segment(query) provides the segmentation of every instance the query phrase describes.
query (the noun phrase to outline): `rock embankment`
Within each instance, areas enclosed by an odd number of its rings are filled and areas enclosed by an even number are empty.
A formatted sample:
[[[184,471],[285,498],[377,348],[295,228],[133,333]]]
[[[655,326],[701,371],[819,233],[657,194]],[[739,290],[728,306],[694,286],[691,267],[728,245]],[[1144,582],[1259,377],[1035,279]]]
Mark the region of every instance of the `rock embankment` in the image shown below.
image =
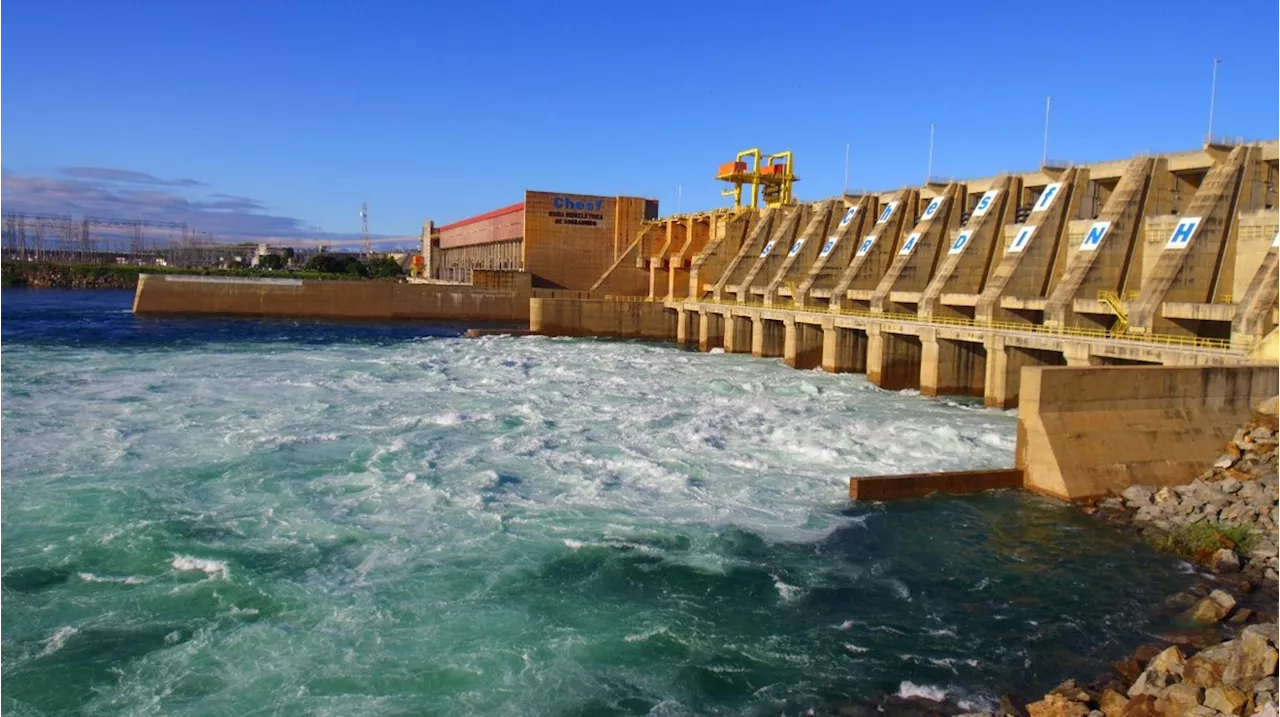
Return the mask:
[[[1276,623],[1248,626],[1234,639],[1190,653],[1176,645],[1167,647],[1153,656],[1141,668],[1135,659],[1129,661],[1134,670],[1141,670],[1129,684],[1118,679],[1100,688],[1086,689],[1071,681],[1065,682],[1039,701],[1028,705],[1026,710],[1030,717],[1219,717],[1223,715],[1276,715],[1277,683]],[[1126,668],[1126,662],[1117,666],[1117,674]]]
[[[1241,716],[1278,717],[1276,596],[1278,563],[1277,526],[1280,457],[1277,453],[1280,424],[1275,397],[1258,405],[1250,422],[1238,429],[1212,467],[1187,485],[1158,487],[1137,485],[1085,508],[1086,512],[1135,528],[1153,545],[1204,566],[1218,574],[1214,584],[1202,584],[1171,597],[1164,608],[1179,611],[1182,630],[1162,635],[1112,667],[1111,672],[1085,685],[1069,679],[1037,701],[1020,706],[1005,699],[997,712],[968,713],[968,717],[1208,717]]]
[[[1151,542],[1220,573],[1243,572],[1250,580],[1276,582],[1278,573],[1277,508],[1280,457],[1277,453],[1277,399],[1273,398],[1259,405],[1251,421],[1239,429],[1210,469],[1187,485],[1159,487],[1132,485],[1120,495],[1102,500],[1097,507],[1102,516],[1137,526]]]
[[[1065,681],[1038,701],[1023,705],[1006,698],[997,712],[966,712],[959,717],[1277,717],[1277,624],[1270,621],[1258,624],[1245,624],[1259,616],[1253,610],[1239,605],[1230,593],[1202,585],[1192,589],[1198,595],[1182,592],[1169,599],[1171,604],[1187,606],[1181,617],[1187,630],[1161,635],[1160,640],[1140,647],[1131,657],[1113,665],[1111,672],[1083,685],[1074,680]],[[1222,641],[1222,634],[1232,636]]]

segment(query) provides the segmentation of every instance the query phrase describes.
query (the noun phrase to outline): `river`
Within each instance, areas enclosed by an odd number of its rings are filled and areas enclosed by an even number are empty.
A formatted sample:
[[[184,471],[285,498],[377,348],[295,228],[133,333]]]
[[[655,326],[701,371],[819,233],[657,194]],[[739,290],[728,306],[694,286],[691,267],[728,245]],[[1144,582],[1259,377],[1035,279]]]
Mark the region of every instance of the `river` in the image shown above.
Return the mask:
[[[1187,583],[1187,567],[1052,501],[1015,492],[863,505],[846,500],[848,475],[1011,466],[1016,416],[972,403],[882,391],[860,376],[791,370],[776,360],[694,353],[656,344],[538,337],[466,339],[452,326],[134,317],[129,292],[5,289],[2,296],[3,708],[6,714],[309,715],[796,715],[886,693],[949,695],[977,706],[1009,690],[1042,691],[1065,677],[1093,674],[1146,638],[1150,606]]]

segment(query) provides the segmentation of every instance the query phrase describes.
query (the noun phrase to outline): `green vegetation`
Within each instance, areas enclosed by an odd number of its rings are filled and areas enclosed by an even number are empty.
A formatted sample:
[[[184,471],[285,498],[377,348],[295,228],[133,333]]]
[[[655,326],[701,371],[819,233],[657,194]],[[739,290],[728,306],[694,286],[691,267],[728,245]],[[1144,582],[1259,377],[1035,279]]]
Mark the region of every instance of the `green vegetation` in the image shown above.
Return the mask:
[[[388,278],[401,277],[403,273],[398,263],[388,257],[376,257],[363,262],[355,257],[347,255],[321,254],[310,259],[305,266],[305,270],[329,274],[341,274],[349,277]]]
[[[113,288],[134,289],[139,274],[167,274],[258,277],[279,276],[284,272],[271,269],[278,264],[283,268],[284,260],[276,255],[261,258],[264,265],[256,268],[190,268],[92,264],[61,264],[6,261],[0,264],[0,286],[7,287]],[[355,278],[393,279],[402,276],[399,265],[391,258],[376,258],[365,264],[354,258],[334,255],[320,255],[310,260],[304,270],[284,273],[291,278],[326,280],[347,280]]]
[[[380,257],[372,258],[365,263],[367,276],[371,278],[395,278],[403,275],[403,271],[401,267],[393,258],[385,257]]]
[[[258,258],[258,268],[265,270],[278,270],[283,269],[285,265],[285,261],[281,256],[274,254],[266,254]]]
[[[1252,529],[1246,526],[1203,521],[1195,524],[1179,526],[1170,532],[1153,533],[1148,531],[1148,542],[1157,549],[1187,560],[1201,562],[1206,560],[1219,548],[1231,548],[1242,554],[1249,554],[1257,538]]]

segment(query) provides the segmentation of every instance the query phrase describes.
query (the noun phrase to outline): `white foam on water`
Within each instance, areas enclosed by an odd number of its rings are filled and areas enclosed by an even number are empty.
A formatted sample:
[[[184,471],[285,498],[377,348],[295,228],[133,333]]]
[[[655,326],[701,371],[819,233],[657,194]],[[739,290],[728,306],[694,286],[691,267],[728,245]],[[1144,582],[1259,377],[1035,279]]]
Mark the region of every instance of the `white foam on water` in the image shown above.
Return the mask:
[[[774,581],[773,584],[775,589],[778,593],[783,602],[793,602],[803,591],[796,586],[785,583],[776,575],[772,576]]]
[[[651,630],[635,634],[629,634],[624,637],[624,641],[629,643],[646,641],[653,637],[660,635],[668,634],[668,628],[665,626],[660,626]]]
[[[85,582],[96,583],[116,583],[128,585],[138,585],[150,582],[149,578],[138,576],[115,577],[107,576],[99,576],[92,573],[84,572],[79,572],[76,577]]]
[[[41,658],[54,654],[64,646],[68,639],[80,632],[77,628],[67,626],[59,628],[49,637],[42,642],[43,647],[36,657]]]
[[[909,681],[901,681],[897,696],[905,699],[916,698],[921,698],[937,702],[951,701],[957,706],[966,711],[990,711],[996,703],[993,699],[985,695],[973,693],[950,685],[946,687],[925,684],[919,685]]]
[[[705,652],[721,637],[707,625],[689,628],[684,608],[702,609],[699,593],[662,595],[671,615],[634,615],[569,594],[581,631],[533,618],[522,596],[548,562],[649,572],[680,566],[691,582],[744,570],[770,575],[778,611],[792,611],[810,588],[843,583],[850,575],[824,576],[791,566],[764,565],[724,548],[729,535],[767,546],[817,545],[852,525],[874,530],[875,507],[847,508],[848,475],[1010,466],[1016,425],[1009,414],[878,390],[860,376],[803,372],[743,356],[708,356],[641,344],[531,338],[516,340],[427,340],[377,346],[343,344],[246,350],[216,344],[174,351],[67,350],[57,358],[5,353],[5,387],[36,377],[48,388],[20,398],[6,394],[6,418],[21,409],[24,419],[5,426],[5,497],[41,494],[38,515],[56,525],[63,497],[110,496],[129,518],[94,512],[94,520],[112,521],[82,541],[147,558],[109,565],[151,565],[167,560],[170,571],[149,578],[152,588],[95,590],[95,609],[137,622],[137,594],[155,592],[160,605],[200,605],[189,594],[211,599],[210,624],[138,662],[117,686],[103,690],[98,712],[163,712],[172,705],[152,702],[183,675],[217,673],[224,682],[212,712],[242,707],[255,683],[282,686],[253,696],[255,709],[360,714],[396,711],[404,705],[306,695],[298,705],[288,702],[314,679],[364,679],[389,663],[439,665],[441,680],[467,680],[483,679],[442,696],[442,712],[509,713],[519,704],[530,714],[571,711],[567,686],[600,684],[581,656],[603,644],[648,650],[676,635]],[[811,665],[803,644],[780,634],[775,644],[742,651],[769,666]],[[675,714],[681,711],[666,666],[625,675]],[[113,567],[79,576],[85,583],[127,582],[147,568]],[[288,617],[254,620],[255,611],[275,600],[288,606]],[[872,626],[850,620],[838,627],[855,643]],[[39,541],[67,551],[71,536],[59,534]],[[887,595],[904,590],[878,578],[870,580]],[[836,654],[862,654],[852,642]]]
[[[902,681],[896,694],[904,699],[917,698],[922,698],[937,702],[941,702],[947,699],[949,692],[944,688],[932,685],[918,685],[910,681]]]
[[[176,571],[197,571],[205,573],[208,579],[228,579],[230,574],[227,564],[222,561],[179,555],[174,555],[170,564]]]

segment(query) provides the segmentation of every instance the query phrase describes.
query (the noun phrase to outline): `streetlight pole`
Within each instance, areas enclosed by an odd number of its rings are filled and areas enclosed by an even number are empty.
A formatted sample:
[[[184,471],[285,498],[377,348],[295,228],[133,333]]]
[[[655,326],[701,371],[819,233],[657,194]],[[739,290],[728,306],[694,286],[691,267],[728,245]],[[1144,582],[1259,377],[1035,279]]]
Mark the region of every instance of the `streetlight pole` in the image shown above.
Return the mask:
[[[935,125],[931,122],[930,129],[929,149],[928,162],[928,166],[926,178],[926,184],[929,182],[932,176],[932,171],[934,148],[934,143]]]
[[[1044,133],[1041,167],[1047,166],[1047,160],[1049,137],[1050,116],[1051,104],[1051,96],[1046,96],[1046,103]]]
[[[849,175],[849,162],[850,144],[846,143],[844,171],[844,182],[842,191],[842,195],[847,192]]]
[[[1218,71],[1218,67],[1221,61],[1219,57],[1214,59],[1211,87],[1211,93],[1209,109],[1209,122],[1208,133],[1205,144],[1212,143],[1213,139],[1213,129],[1216,94],[1216,82]]]

